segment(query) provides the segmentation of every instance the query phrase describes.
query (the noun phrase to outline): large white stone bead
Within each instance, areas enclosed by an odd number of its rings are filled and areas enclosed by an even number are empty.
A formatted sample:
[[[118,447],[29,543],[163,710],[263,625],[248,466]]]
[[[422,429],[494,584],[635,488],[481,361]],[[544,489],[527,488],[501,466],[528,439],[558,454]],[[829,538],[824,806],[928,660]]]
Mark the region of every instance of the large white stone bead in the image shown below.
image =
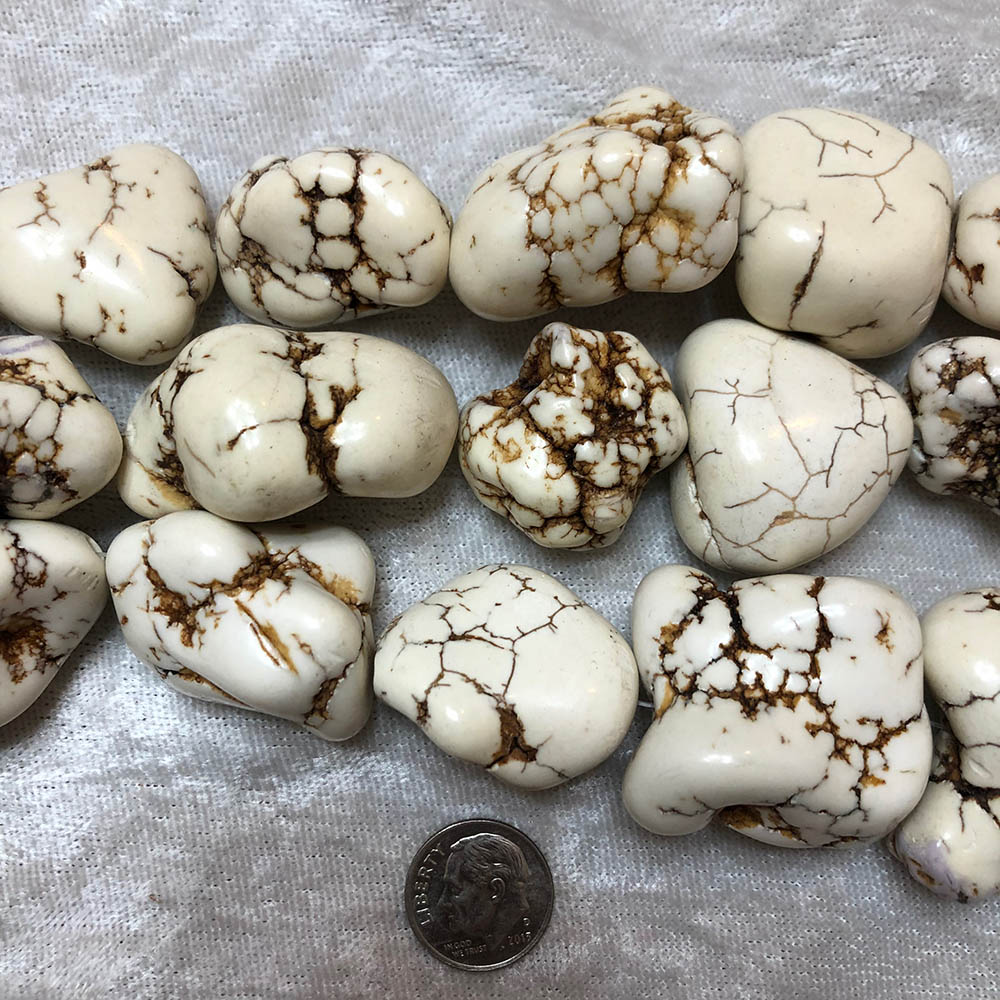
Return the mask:
[[[228,295],[242,312],[261,321],[303,329],[339,322],[397,306],[418,306],[431,300],[442,289],[447,277],[451,218],[442,204],[407,166],[386,153],[328,146],[297,157],[267,156],[256,161],[233,188],[217,219],[216,234],[219,272]]]
[[[966,496],[1000,513],[1000,341],[990,337],[963,337],[940,341],[926,346],[915,355],[909,367],[906,390],[914,418],[914,439],[907,465],[923,487],[937,494]]]
[[[939,896],[967,903],[982,903],[1000,893],[1000,782],[993,788],[978,787],[963,780],[960,773],[958,744],[950,733],[943,731],[935,735],[934,760],[929,784],[917,807],[901,822],[888,842],[889,851],[904,864],[913,878]]]
[[[676,389],[685,409],[689,430],[688,454],[671,468],[671,499],[674,521],[682,540],[697,556],[711,565],[740,572],[769,572],[789,569],[814,559],[847,540],[873,515],[904,468],[912,437],[912,422],[904,399],[892,386],[819,346],[740,320],[728,319],[703,325],[682,344],[675,367]]]
[[[607,333],[555,323],[547,325],[531,342],[516,382],[468,402],[460,418],[459,449],[462,472],[479,499],[542,546],[565,548],[601,547],[612,544],[621,533],[647,480],[675,460],[688,441],[684,413],[672,391],[669,376],[633,335],[619,331]]]
[[[205,511],[185,511],[130,526],[117,536],[107,551],[107,572],[118,617],[128,648],[173,688],[194,697],[289,719],[327,740],[346,740],[359,731],[371,713],[371,608],[376,572],[368,547],[351,530],[327,525],[269,526],[255,529],[227,522]]]
[[[723,591],[711,578],[688,566],[664,566],[647,575],[637,591],[633,611],[633,642],[643,683],[653,698],[654,718],[625,773],[623,792],[626,809],[643,827],[662,835],[682,835],[703,829],[715,815],[726,825],[754,839],[778,846],[807,847],[865,842],[884,836],[915,806],[925,788],[931,760],[931,732],[923,701],[920,624],[914,612],[897,593],[875,582],[855,578],[784,575],[743,580]]]
[[[251,325],[235,325],[216,329],[195,339],[147,389],[131,413],[125,433],[125,454],[117,483],[122,499],[139,514],[149,517],[198,506],[237,521],[270,520],[293,514],[323,499],[331,491],[362,497],[409,497],[426,489],[438,478],[452,450],[459,416],[454,393],[442,373],[420,355],[386,340],[347,332],[303,334]]]
[[[944,712],[949,726],[960,745],[959,759],[962,779],[972,785],[1000,789],[1000,589],[985,588],[953,595],[932,607],[924,616],[925,673],[929,690]]]
[[[1000,173],[979,181],[962,196],[957,209],[954,240],[942,291],[945,300],[968,319],[991,330],[1000,330]]]
[[[937,734],[932,779],[918,807],[900,825],[889,845],[891,852],[906,865],[912,877],[938,895],[964,902],[981,902],[1000,893],[1000,589],[986,588],[952,595],[933,606],[923,617],[925,675],[928,689],[945,714],[948,729]]]
[[[508,784],[530,789],[553,787],[594,767],[610,755],[626,735],[637,705],[638,681],[635,660],[625,639],[605,620],[553,577],[524,566],[490,565],[458,577],[399,616],[380,638],[375,660],[375,694],[418,725],[431,740],[449,754],[481,766]]]
[[[190,333],[198,310],[214,286],[216,265],[209,234],[207,210],[197,176],[180,156],[157,145],[137,144],[120,147],[87,165],[0,190],[0,312],[28,331],[55,338],[68,338],[88,343],[114,357],[136,364],[158,364],[174,356]]]
[[[107,587],[101,550],[91,538],[76,529],[53,523],[22,520],[1,520],[0,525],[0,657],[4,663],[0,675],[0,727],[23,713],[43,692],[60,667],[95,623],[107,600]]]
[[[775,113],[755,123],[744,137],[745,181],[740,213],[736,279],[742,303],[756,320],[769,327],[818,335],[823,345],[849,358],[879,357],[897,351],[912,341],[928,323],[941,288],[948,253],[953,197],[952,179],[946,161],[928,145],[887,124],[864,115],[823,108],[800,108]]]
[[[475,313],[494,320],[516,320],[547,313],[561,306],[597,305],[633,291],[681,292],[701,287],[719,274],[735,252],[743,162],[740,141],[728,123],[685,107],[658,87],[638,87],[620,94],[601,113],[557,133],[542,143],[507,155],[485,170],[477,179],[455,224],[451,246],[450,281],[460,299]]]
[[[122,455],[122,440],[114,416],[104,407],[64,352],[52,341],[30,335],[0,338],[0,452],[4,473],[0,481],[0,500],[7,515],[36,519],[53,517],[95,494],[114,477]]]

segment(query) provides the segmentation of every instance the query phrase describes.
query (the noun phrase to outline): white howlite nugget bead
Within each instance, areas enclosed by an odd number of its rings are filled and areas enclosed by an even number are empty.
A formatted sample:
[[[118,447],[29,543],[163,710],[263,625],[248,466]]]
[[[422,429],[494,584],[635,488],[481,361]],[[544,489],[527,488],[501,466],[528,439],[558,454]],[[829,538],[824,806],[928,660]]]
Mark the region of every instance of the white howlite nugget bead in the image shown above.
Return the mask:
[[[928,323],[940,292],[948,253],[954,188],[947,162],[927,144],[885,123],[861,114],[825,108],[798,108],[772,114],[755,123],[744,136],[745,180],[740,212],[736,280],[742,303],[754,318],[768,327],[817,335],[824,346],[850,358],[879,357],[897,351],[914,340]]]
[[[596,766],[613,752],[627,733],[637,705],[638,681],[635,660],[627,643],[610,624],[554,578],[525,566],[489,565],[456,578],[400,615],[380,638],[375,659],[375,695],[420,726],[430,740],[451,755],[479,765],[508,784],[531,790],[555,786]]]
[[[713,321],[697,329],[683,343],[675,365],[676,389],[685,409],[689,431],[688,454],[671,468],[671,503],[675,524],[684,543],[700,558],[714,566],[741,572],[785,571],[816,558],[848,540],[874,514],[903,470],[912,439],[912,423],[905,400],[892,386],[826,349],[739,319]]]
[[[210,238],[207,211],[197,175],[179,155],[156,145],[136,144],[119,147],[90,164],[0,190],[0,313],[32,333],[89,343],[115,358],[137,364],[158,364],[174,356],[190,334],[198,309],[211,292],[217,272]]]
[[[890,853],[905,865],[911,877],[940,897],[966,903],[983,903],[1000,893],[1000,786],[985,788],[971,785],[961,778],[958,762],[958,745],[949,732],[938,732],[935,737],[934,760],[929,784],[917,807],[900,824],[888,842]]]
[[[0,338],[0,459],[4,471],[0,481],[0,501],[6,514],[18,517],[44,519],[58,515],[98,492],[116,473],[122,454],[122,440],[113,415],[104,407],[64,352],[53,342],[35,335]]]
[[[914,612],[898,594],[881,584],[857,578],[783,575],[742,580],[726,590],[691,566],[664,566],[647,575],[638,589],[633,608],[633,642],[643,683],[653,699],[654,717],[624,775],[624,805],[637,822],[654,833],[673,836],[697,832],[714,818],[752,839],[783,847],[845,846],[884,837],[917,803],[927,782],[931,758],[931,730],[923,702],[920,624]]]
[[[959,761],[962,779],[979,787],[1000,787],[1000,589],[987,588],[953,595],[933,606],[924,616],[925,670],[929,691],[944,711],[949,726],[960,745]]]
[[[964,316],[980,325],[993,330],[1000,330],[1000,173],[980,181],[969,189],[961,198],[957,209],[954,240],[942,291],[944,299]]]
[[[471,311],[493,320],[514,320],[540,315],[562,306],[591,306],[620,297],[628,291],[682,292],[701,287],[717,276],[735,252],[743,162],[740,140],[726,121],[686,108],[659,87],[638,87],[620,94],[601,113],[557,133],[542,143],[505,156],[479,175],[455,224],[451,246],[450,281],[458,296]]]
[[[922,486],[934,493],[964,496],[983,504],[996,513],[1000,510],[1000,341],[989,337],[961,337],[929,344],[916,354],[909,366],[906,389],[914,419],[914,438],[908,465]]]
[[[4,663],[0,675],[0,727],[23,713],[43,692],[67,657],[71,654],[99,617],[108,597],[102,552],[92,539],[76,529],[57,524],[25,520],[0,520],[0,657]]]
[[[563,323],[551,323],[536,336],[529,347],[516,382],[468,402],[460,418],[460,460],[463,473],[479,499],[542,546],[575,548],[608,546],[619,537],[647,481],[679,456],[687,441],[687,424],[667,373],[632,334],[579,329]]]
[[[349,320],[388,308],[423,305],[439,293],[447,278],[451,218],[442,204],[409,168],[385,152],[325,146],[292,159],[273,155],[258,159],[237,183],[217,217],[216,236],[220,275],[229,296],[241,311],[258,320],[303,329]]]
[[[147,389],[134,407],[125,431],[125,453],[117,482],[122,499],[139,514],[152,518],[175,510],[202,507],[228,519],[240,521],[270,520],[293,514],[323,499],[331,491],[362,497],[409,497],[426,489],[438,478],[452,450],[459,415],[454,394],[444,375],[422,356],[389,341],[347,332],[305,334],[251,325],[234,325],[217,329],[195,339]]]
[[[289,719],[327,740],[347,740],[363,727],[371,711],[371,606],[376,572],[368,547],[350,530],[327,525],[249,527],[233,524],[204,511],[184,511],[128,527],[115,538],[107,553],[107,572],[121,628],[130,650],[174,689],[194,697]]]
[[[923,618],[926,681],[931,694],[944,712],[949,730],[940,732],[935,742],[935,761],[931,781],[917,809],[901,823],[889,846],[893,854],[905,863],[911,875],[936,894],[965,902],[980,902],[1000,893],[1000,589],[986,588],[953,595],[933,606]]]

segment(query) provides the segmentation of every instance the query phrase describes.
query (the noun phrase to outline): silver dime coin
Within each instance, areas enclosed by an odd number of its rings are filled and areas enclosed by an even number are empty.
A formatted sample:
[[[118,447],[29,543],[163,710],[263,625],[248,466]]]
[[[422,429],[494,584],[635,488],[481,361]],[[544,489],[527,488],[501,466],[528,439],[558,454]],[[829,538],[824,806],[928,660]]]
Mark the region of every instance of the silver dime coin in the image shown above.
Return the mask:
[[[409,867],[405,892],[406,913],[415,935],[439,960],[461,969],[481,971],[505,967],[522,957],[536,944],[548,925],[553,905],[553,883],[549,866],[536,844],[523,833],[506,823],[483,818],[453,823],[431,836],[420,848]]]

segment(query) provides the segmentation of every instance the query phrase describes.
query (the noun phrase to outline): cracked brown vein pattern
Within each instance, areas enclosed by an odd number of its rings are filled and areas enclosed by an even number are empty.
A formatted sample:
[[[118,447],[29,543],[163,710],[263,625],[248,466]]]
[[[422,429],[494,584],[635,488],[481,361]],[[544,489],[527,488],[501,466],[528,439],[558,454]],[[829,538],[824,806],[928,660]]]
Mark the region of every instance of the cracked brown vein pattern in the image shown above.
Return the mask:
[[[739,832],[779,847],[843,846],[883,837],[915,805],[926,783],[930,761],[930,728],[922,700],[921,637],[916,615],[894,591],[867,580],[786,575],[742,580],[727,590],[691,567],[665,566],[649,575],[637,591],[633,614],[633,637],[641,676],[653,699],[654,719],[625,775],[625,804],[637,822],[660,834],[679,835],[703,828],[713,816]]]
[[[991,330],[1000,330],[1000,173],[978,181],[963,195],[956,210],[954,234],[942,295],[958,311],[969,319]]]
[[[913,358],[909,368],[905,391],[914,420],[914,435],[908,466],[922,486],[934,493],[969,497],[996,512],[1000,511],[1000,344],[991,337],[963,337],[940,341],[925,347]]]
[[[977,807],[989,816],[997,831],[997,836],[1000,837],[1000,786],[982,786],[968,782],[963,778],[960,763],[960,743],[943,731],[937,742],[934,765],[930,779],[932,783],[947,783],[952,787],[960,800],[959,809],[959,820],[961,828],[966,829],[964,809]]]
[[[124,501],[145,517],[200,506],[237,521],[268,520],[298,512],[333,491],[364,496],[411,496],[432,484],[448,459],[457,424],[457,407],[447,379],[427,361],[406,348],[357,333],[296,333],[237,324],[206,333],[191,343],[151,385],[135,405],[126,429],[126,453],[117,484]]]
[[[190,334],[197,312],[214,285],[216,265],[208,230],[207,211],[197,178],[184,159],[158,146],[140,144],[121,147],[87,165],[0,190],[0,250],[6,265],[0,277],[0,312],[31,333],[86,342],[119,359],[138,364],[158,364],[172,357]]]
[[[1000,893],[1000,787],[983,787],[965,782],[959,764],[959,744],[946,728],[936,734],[932,772],[926,792],[917,807],[899,826],[887,843],[890,853],[905,865],[913,879],[935,894],[963,903],[983,903]]]
[[[671,469],[671,499],[675,522],[685,544],[703,560],[715,566],[743,571],[787,570],[829,551],[853,535],[874,513],[903,469],[911,438],[911,423],[904,400],[889,384],[826,350],[741,320],[719,320],[697,329],[683,344],[675,373],[689,428],[688,454]]]
[[[531,789],[551,787],[588,770],[604,760],[623,739],[635,710],[638,687],[634,658],[624,640],[607,622],[554,579],[526,566],[490,565],[457,578],[398,616],[379,640],[375,663],[375,695],[416,723],[430,739],[448,753],[481,766],[509,784]]]
[[[1000,654],[1000,589],[984,588],[951,595],[933,606],[923,617],[926,680],[929,691],[947,718],[935,739],[935,757],[931,780],[919,805],[903,822],[888,845],[893,855],[903,862],[916,880],[937,894],[963,902],[981,902],[1000,893]]]
[[[348,530],[323,525],[247,529],[201,511],[186,511],[129,527],[117,537],[108,551],[108,577],[123,633],[131,650],[173,688],[198,698],[229,704],[295,721],[326,739],[345,740],[361,729],[370,712],[371,604],[374,588],[374,565],[365,544]]]
[[[107,596],[103,560],[98,545],[80,531],[65,526],[26,520],[1,520],[0,529],[0,655],[4,668],[0,673],[0,726],[5,725],[29,707],[39,696],[100,615]]]
[[[686,422],[667,373],[632,335],[619,331],[605,333],[556,323],[547,325],[531,342],[516,382],[467,403],[460,420],[460,464],[467,481],[485,506],[503,515],[542,546],[575,548],[608,546],[619,537],[647,481],[676,458],[688,440]]]
[[[0,337],[0,501],[4,515],[31,518],[48,518],[60,514],[96,493],[113,477],[121,457],[123,443],[113,416],[101,403],[61,349],[48,340],[30,336]]]
[[[788,313],[787,329],[795,329],[793,324],[795,311],[806,294],[811,281],[822,256],[823,248],[826,232],[826,225],[825,220],[821,225],[817,243],[806,272],[793,290],[792,302]]]
[[[326,147],[292,159],[280,156],[262,157],[239,179],[217,219],[217,246],[220,274],[228,294],[242,311],[258,320],[302,329],[347,320],[397,306],[416,306],[431,300],[441,289],[446,279],[451,222],[446,209],[409,168],[389,155],[371,150]]]
[[[950,728],[959,743],[962,777],[970,784],[986,787],[1000,787],[1000,606],[1000,589],[984,588],[952,595],[932,607],[923,618],[926,658],[926,673],[929,690],[945,714]]]
[[[939,293],[948,250],[953,189],[946,162],[925,143],[874,118],[832,109],[802,108],[771,115],[756,123],[744,138],[746,170],[740,216],[736,279],[742,302],[754,318],[768,327],[817,335],[825,346],[849,358],[877,357],[894,352],[913,340],[928,322]]]
[[[452,242],[450,279],[458,295],[471,310],[492,319],[516,319],[539,315],[563,305],[597,305],[633,291],[678,292],[703,286],[720,272],[734,253],[742,176],[742,155],[739,140],[728,123],[685,107],[658,88],[642,87],[618,95],[604,111],[553,135],[545,142],[503,157],[478,177],[457,221]]]

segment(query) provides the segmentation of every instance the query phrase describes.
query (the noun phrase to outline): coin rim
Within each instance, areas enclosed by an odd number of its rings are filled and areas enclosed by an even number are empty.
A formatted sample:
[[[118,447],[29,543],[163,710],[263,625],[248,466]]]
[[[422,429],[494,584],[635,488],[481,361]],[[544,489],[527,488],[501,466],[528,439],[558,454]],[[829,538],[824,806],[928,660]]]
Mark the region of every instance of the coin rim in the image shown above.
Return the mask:
[[[555,898],[555,887],[548,861],[535,840],[518,828],[503,821],[486,817],[474,817],[447,824],[425,839],[416,851],[408,868],[404,888],[404,902],[407,918],[414,935],[423,947],[439,961],[459,970],[476,973],[490,971],[506,967],[518,961],[531,951],[543,936],[550,922]],[[427,939],[416,919],[415,906],[410,888],[420,867],[419,863],[427,850],[439,838],[450,830],[475,823],[485,823],[511,831],[528,841],[535,851],[551,889],[547,905],[536,934],[523,950],[499,962],[488,965],[472,965],[464,964],[440,952],[438,948]]]

